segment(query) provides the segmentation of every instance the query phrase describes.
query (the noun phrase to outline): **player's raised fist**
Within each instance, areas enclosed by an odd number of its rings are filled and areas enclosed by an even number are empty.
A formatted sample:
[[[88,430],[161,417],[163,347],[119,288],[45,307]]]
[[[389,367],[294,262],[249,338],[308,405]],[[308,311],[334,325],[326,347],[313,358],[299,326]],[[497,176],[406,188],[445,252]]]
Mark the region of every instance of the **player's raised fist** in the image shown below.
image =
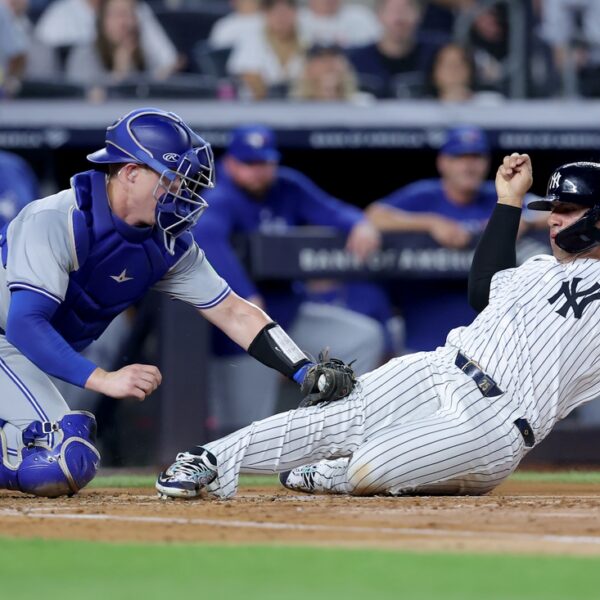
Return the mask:
[[[502,163],[499,167],[496,175],[495,184],[499,203],[508,204],[514,206],[521,207],[524,196],[531,186],[533,181],[531,159],[527,154],[514,153],[508,156],[505,156]]]

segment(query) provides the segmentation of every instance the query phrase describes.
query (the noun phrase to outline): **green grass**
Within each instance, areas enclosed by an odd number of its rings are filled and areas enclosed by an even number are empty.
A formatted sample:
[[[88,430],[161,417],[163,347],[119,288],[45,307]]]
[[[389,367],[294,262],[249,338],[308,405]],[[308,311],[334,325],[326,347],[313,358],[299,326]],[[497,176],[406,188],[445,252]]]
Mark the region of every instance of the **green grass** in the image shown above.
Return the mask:
[[[17,600],[124,599],[215,598],[219,600],[317,600],[323,598],[330,600],[442,599],[453,600],[598,600],[600,587],[600,572],[597,559],[587,558],[508,556],[449,554],[413,554],[389,551],[342,550],[319,548],[202,546],[198,545],[147,545],[0,539],[0,566],[1,598]]]
[[[529,471],[518,472],[512,475],[511,480],[535,483],[540,482],[557,483],[590,484],[600,484],[600,471],[587,471],[573,470],[571,471],[541,472]]]
[[[522,471],[513,475],[510,479],[515,481],[536,483],[540,482],[582,484],[600,484],[600,471],[566,471],[546,472]],[[94,488],[104,487],[113,488],[142,487],[154,487],[155,475],[120,474],[108,476],[99,476],[90,483],[89,487]],[[241,487],[254,486],[278,486],[278,480],[276,476],[241,476],[240,483]]]
[[[120,475],[98,476],[87,486],[90,488],[117,488],[140,487],[142,488],[153,487],[156,480],[156,475],[118,474]],[[250,486],[270,486],[274,487],[278,485],[278,480],[276,475],[271,476],[242,476],[240,479],[240,485],[245,487]]]

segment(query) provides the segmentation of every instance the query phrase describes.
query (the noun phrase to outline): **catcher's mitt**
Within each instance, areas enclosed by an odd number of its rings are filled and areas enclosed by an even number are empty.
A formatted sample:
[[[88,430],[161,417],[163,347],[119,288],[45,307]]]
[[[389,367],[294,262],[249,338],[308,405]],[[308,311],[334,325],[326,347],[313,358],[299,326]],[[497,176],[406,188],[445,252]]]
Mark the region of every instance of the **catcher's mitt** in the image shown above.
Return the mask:
[[[303,398],[298,407],[311,406],[321,402],[328,402],[338,400],[347,396],[353,389],[356,383],[352,363],[346,364],[340,359],[329,357],[327,351],[319,354],[319,362],[309,367],[301,386],[301,391]]]

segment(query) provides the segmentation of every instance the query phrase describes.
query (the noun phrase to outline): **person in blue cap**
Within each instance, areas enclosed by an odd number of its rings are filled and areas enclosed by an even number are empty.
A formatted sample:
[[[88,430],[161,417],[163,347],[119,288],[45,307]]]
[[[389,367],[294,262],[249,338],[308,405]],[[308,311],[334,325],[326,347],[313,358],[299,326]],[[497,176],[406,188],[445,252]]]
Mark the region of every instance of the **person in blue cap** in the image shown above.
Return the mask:
[[[365,212],[373,224],[382,232],[417,232],[430,235],[440,246],[447,248],[466,248],[472,239],[483,231],[497,200],[494,183],[486,180],[490,163],[490,151],[488,139],[484,131],[476,126],[462,125],[448,130],[437,157],[437,167],[440,177],[418,181],[408,185],[369,206]],[[466,281],[445,282],[443,288],[438,281],[419,281],[393,291],[394,299],[399,303],[405,320],[407,348],[412,351],[431,350],[443,344],[448,328],[469,324],[476,315],[467,302]]]
[[[218,186],[205,194],[211,208],[193,230],[196,239],[217,271],[226,279],[237,294],[263,308],[290,333],[300,346],[315,355],[327,345],[331,354],[347,361],[356,360],[353,366],[360,373],[375,368],[382,357],[384,331],[376,319],[338,305],[309,302],[306,287],[300,282],[279,283],[276,287],[255,283],[234,251],[230,238],[235,234],[250,234],[254,232],[280,232],[296,226],[317,225],[333,227],[347,234],[346,249],[362,260],[379,247],[380,233],[366,220],[362,211],[329,195],[298,171],[279,164],[281,159],[273,129],[260,124],[246,124],[233,130],[225,155],[217,166]],[[222,433],[244,426],[253,421],[274,414],[280,379],[276,373],[251,360],[217,330],[213,337],[210,396],[217,429]],[[360,294],[363,299],[371,292],[363,287]]]
[[[97,169],[75,174],[68,189],[26,205],[0,234],[0,488],[50,497],[75,494],[95,476],[100,457],[95,445],[96,422],[92,413],[71,410],[48,376],[112,397],[143,400],[160,385],[163,376],[155,365],[131,364],[114,371],[105,371],[80,353],[102,334],[114,318],[153,289],[191,305],[257,360],[302,384],[302,376],[313,363],[263,310],[235,294],[206,258],[190,232],[207,207],[204,196],[215,184],[212,148],[174,113],[154,108],[141,108],[124,115],[106,130],[105,147],[87,156]]]

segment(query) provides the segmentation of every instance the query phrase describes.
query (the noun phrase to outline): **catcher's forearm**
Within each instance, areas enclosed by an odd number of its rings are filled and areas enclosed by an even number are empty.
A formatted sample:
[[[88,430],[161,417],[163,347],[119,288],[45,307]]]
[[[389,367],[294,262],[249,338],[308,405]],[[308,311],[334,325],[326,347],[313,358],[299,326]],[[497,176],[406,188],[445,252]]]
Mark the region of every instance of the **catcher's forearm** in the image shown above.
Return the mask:
[[[308,358],[277,323],[271,322],[261,329],[249,346],[248,353],[260,362],[278,371],[288,377],[293,378],[295,373],[304,365],[310,362]]]
[[[516,267],[516,256],[515,245],[521,214],[521,209],[503,204],[497,204],[476,249],[469,274],[468,289],[468,297],[470,305],[479,313],[488,305],[490,286],[493,275],[499,271]]]

